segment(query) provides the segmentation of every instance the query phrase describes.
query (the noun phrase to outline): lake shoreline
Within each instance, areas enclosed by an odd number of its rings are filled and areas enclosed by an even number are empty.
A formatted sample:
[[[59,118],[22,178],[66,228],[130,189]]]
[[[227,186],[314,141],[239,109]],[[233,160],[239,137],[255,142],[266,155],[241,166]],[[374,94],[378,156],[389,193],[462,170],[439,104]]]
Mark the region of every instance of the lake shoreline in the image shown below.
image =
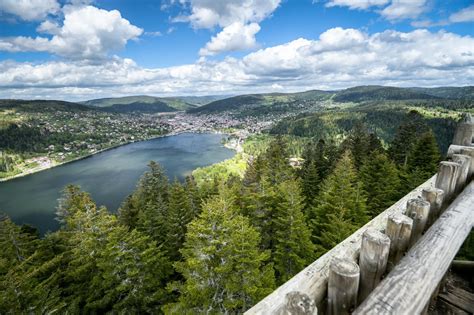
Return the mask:
[[[169,133],[148,138],[139,140],[136,140],[116,145],[93,152],[70,160],[53,164],[46,167],[35,168],[25,172],[4,178],[0,178],[0,183],[5,182],[24,177],[61,166],[74,162],[89,158],[98,154],[121,147],[127,145],[134,143],[152,140],[167,137],[176,136],[181,134],[190,133],[202,133],[221,134],[225,134],[216,130],[198,131],[187,130],[185,131],[173,131]],[[229,149],[236,150],[234,149],[223,145]]]

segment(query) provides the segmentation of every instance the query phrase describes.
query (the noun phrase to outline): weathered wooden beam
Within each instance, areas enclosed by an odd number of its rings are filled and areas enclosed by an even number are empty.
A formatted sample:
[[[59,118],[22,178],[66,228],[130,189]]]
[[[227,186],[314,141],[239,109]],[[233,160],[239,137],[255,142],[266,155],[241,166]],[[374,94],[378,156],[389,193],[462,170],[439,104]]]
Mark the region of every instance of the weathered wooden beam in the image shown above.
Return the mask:
[[[400,212],[389,217],[387,223],[386,233],[390,240],[390,249],[387,267],[391,271],[394,267],[401,259],[407,250],[408,248],[412,230],[413,220]]]
[[[454,162],[458,163],[461,165],[459,169],[459,174],[457,178],[455,193],[458,194],[463,189],[466,184],[467,179],[469,174],[470,164],[471,166],[471,160],[470,156],[466,155],[458,154],[454,154],[452,158]]]
[[[358,265],[354,261],[343,258],[336,258],[331,261],[329,268],[328,295],[328,315],[342,315],[351,314],[357,305],[357,300],[360,277],[360,270]]]
[[[295,291],[287,294],[285,300],[285,307],[281,314],[282,315],[317,315],[318,313],[316,306],[313,300],[309,298],[306,294],[299,292]]]
[[[372,291],[378,284],[386,270],[390,246],[390,238],[386,235],[375,229],[367,229],[363,235],[359,260],[360,274],[360,283],[358,301],[363,301]]]
[[[436,175],[409,193],[397,202],[332,249],[311,264],[277,289],[246,312],[246,314],[281,314],[285,306],[285,300],[286,294],[294,291],[298,291],[305,294],[310,298],[316,302],[317,308],[321,310],[327,295],[327,287],[330,261],[335,257],[344,257],[356,261],[360,250],[362,234],[369,228],[374,228],[378,230],[383,230],[386,226],[388,217],[398,213],[404,213],[407,201],[420,196],[422,189],[426,188],[433,187],[436,179]]]
[[[422,190],[422,198],[428,202],[430,203],[430,208],[428,220],[428,227],[431,226],[441,213],[442,208],[444,199],[444,194],[443,190],[436,188],[428,188]]]
[[[399,263],[356,310],[353,314],[420,314],[428,303],[433,293],[450,266],[453,259],[472,229],[474,222],[474,218],[472,214],[474,202],[474,182],[471,182],[446,210],[441,216]]]
[[[409,243],[409,247],[413,246],[413,245],[421,236],[425,229],[427,225],[430,209],[430,203],[420,198],[416,198],[408,201],[407,204],[407,210],[406,215],[413,219],[413,224],[412,231]]]
[[[450,201],[454,196],[457,180],[459,173],[460,163],[442,161],[440,164],[435,184],[435,187],[440,189],[444,191],[444,202],[446,203]]]
[[[447,153],[447,157],[450,158],[452,158],[452,155],[455,154],[465,154],[461,152],[464,149],[469,149],[474,148],[474,146],[473,145],[469,146],[465,146],[455,145],[451,144],[448,149]]]
[[[459,145],[468,146],[472,144],[472,142],[474,131],[474,126],[472,123],[468,122],[462,122],[457,124],[459,125],[457,126],[452,144]]]
[[[464,147],[460,149],[460,154],[470,156],[471,159],[470,164],[468,176],[468,180],[473,178],[474,172],[474,147]]]

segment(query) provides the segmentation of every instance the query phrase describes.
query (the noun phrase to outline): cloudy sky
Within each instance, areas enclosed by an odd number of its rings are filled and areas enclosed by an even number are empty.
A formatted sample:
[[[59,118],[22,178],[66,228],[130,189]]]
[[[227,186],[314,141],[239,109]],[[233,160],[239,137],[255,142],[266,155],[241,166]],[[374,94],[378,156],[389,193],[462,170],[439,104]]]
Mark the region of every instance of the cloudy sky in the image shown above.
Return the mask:
[[[236,94],[262,92],[289,92],[313,89],[336,89],[365,84],[376,84],[398,86],[453,86],[474,85],[474,0],[106,0],[0,0],[0,98],[31,98],[81,100],[103,97],[144,94],[161,96],[186,95]]]

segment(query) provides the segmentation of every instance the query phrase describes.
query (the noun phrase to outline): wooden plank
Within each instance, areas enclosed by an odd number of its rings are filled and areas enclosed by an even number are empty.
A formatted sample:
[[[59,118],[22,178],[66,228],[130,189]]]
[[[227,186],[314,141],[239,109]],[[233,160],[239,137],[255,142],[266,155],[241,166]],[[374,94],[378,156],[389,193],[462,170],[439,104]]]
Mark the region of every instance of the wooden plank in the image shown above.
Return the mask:
[[[466,291],[460,288],[450,287],[452,288],[448,288],[447,292],[439,293],[438,298],[446,301],[460,309],[461,309],[471,314],[474,314],[474,294]]]
[[[442,215],[380,284],[356,310],[353,314],[420,314],[428,303],[432,294],[449,268],[454,257],[469,234],[474,223],[473,207],[474,203],[474,182],[471,182],[446,210]]]
[[[406,209],[406,204],[408,200],[421,196],[422,189],[433,187],[436,179],[436,175],[415,189],[361,228],[292,278],[274,291],[245,313],[248,314],[284,314],[285,304],[285,298],[288,293],[295,291],[305,294],[313,300],[316,304],[318,309],[323,309],[324,300],[327,295],[327,289],[329,268],[329,264],[333,258],[337,257],[351,259],[356,262],[360,249],[362,234],[369,228],[374,228],[381,231],[385,229],[388,217],[398,213],[404,213]]]

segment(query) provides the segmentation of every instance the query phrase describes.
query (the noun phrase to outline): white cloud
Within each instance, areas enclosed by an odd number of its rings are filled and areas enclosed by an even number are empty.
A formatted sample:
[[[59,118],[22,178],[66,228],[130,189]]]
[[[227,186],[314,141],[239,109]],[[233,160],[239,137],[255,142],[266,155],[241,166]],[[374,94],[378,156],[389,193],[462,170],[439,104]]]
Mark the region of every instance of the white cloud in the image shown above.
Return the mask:
[[[417,18],[419,15],[427,10],[427,4],[428,0],[328,0],[325,5],[327,7],[331,7],[340,6],[355,10],[367,10],[373,7],[384,7],[375,11],[385,18],[392,21]]]
[[[145,35],[153,37],[161,37],[163,35],[162,32],[158,31],[148,31],[150,32],[145,32],[144,35]]]
[[[151,69],[142,68],[130,59],[115,58],[101,63],[93,63],[85,61],[56,61],[40,64],[0,61],[0,97],[47,97],[59,99],[78,100],[100,97],[139,94],[165,95],[206,94],[227,94],[250,93],[280,90],[284,92],[318,88],[323,89],[341,88],[363,84],[380,84],[400,86],[472,85],[474,81],[474,38],[441,31],[416,30],[411,32],[401,32],[390,30],[370,35],[359,30],[334,28],[323,33],[315,40],[301,38],[282,45],[261,49],[242,58],[226,58],[221,61],[202,60],[196,63],[174,67]]]
[[[60,7],[59,3],[55,0],[0,0],[0,12],[3,12],[17,16],[24,20],[29,21],[40,20],[44,19],[47,15],[56,13],[59,11]]]
[[[365,10],[371,7],[376,6],[382,6],[388,4],[390,0],[331,0],[326,3],[326,7],[342,6],[346,6],[350,8],[351,9],[358,9]]]
[[[52,22],[45,21],[38,28],[39,31],[55,35],[51,39],[40,37],[33,38],[29,37],[0,38],[0,50],[16,52],[21,51],[42,51],[73,59],[93,59],[106,57],[108,53],[122,49],[126,44],[128,40],[135,39],[142,34],[143,30],[133,25],[127,20],[121,17],[120,12],[116,10],[108,11],[91,6],[67,6],[63,8],[64,14],[64,21],[62,26],[56,25]]]
[[[389,20],[399,20],[411,18],[412,19],[417,17],[427,9],[427,0],[392,0],[391,4],[380,12],[380,14]]]
[[[472,5],[459,11],[453,14],[449,17],[450,22],[455,23],[466,22],[470,22],[474,21],[474,5]]]
[[[217,54],[228,51],[234,51],[255,48],[257,44],[256,43],[255,34],[260,31],[260,26],[256,23],[245,25],[240,22],[236,22],[226,27],[207,43],[205,47],[200,50],[199,54],[202,56],[208,56]]]
[[[213,55],[228,51],[243,50],[256,47],[256,42],[255,35],[260,29],[258,23],[270,16],[279,5],[282,0],[241,0],[225,1],[203,0],[182,0],[178,2],[185,7],[189,7],[190,13],[186,15],[182,15],[174,19],[175,22],[189,22],[194,29],[213,29],[215,26],[223,29],[210,40],[200,51],[200,56],[206,56]]]
[[[279,5],[282,0],[240,0],[226,1],[204,0],[183,0],[179,2],[185,5],[189,5],[191,9],[191,14],[180,17],[180,21],[189,21],[194,28],[212,28],[216,26],[225,27],[236,22],[247,23],[260,22],[269,16]]]

